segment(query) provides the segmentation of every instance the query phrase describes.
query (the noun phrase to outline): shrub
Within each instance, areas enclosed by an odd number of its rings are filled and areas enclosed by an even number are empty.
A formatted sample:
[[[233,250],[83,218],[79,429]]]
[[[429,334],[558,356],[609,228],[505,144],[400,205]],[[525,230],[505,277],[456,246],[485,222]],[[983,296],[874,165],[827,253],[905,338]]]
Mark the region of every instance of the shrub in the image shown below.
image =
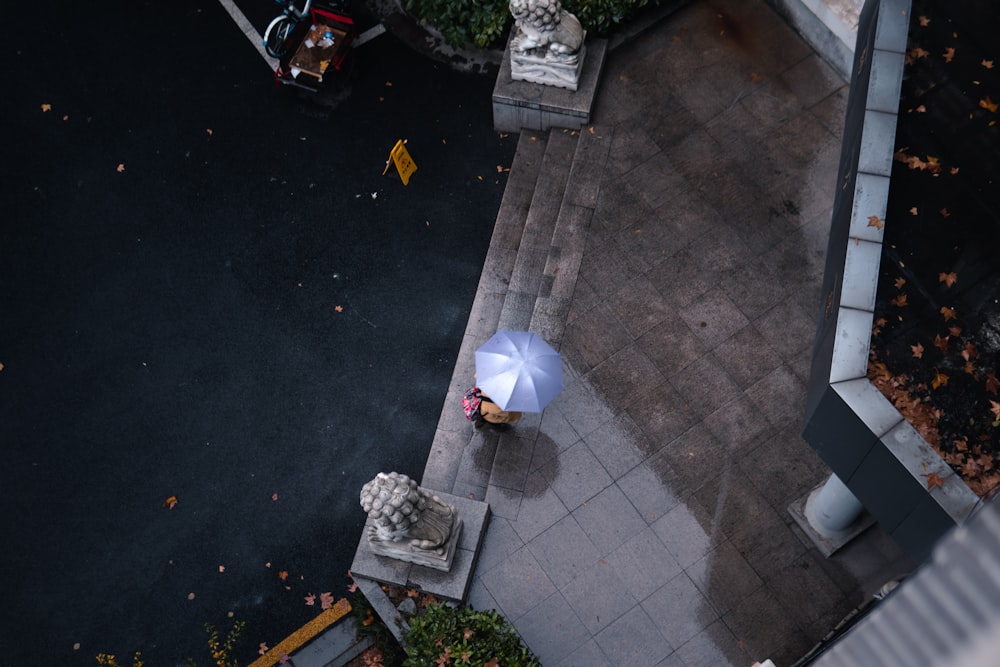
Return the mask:
[[[443,663],[457,667],[540,667],[540,663],[530,650],[523,646],[519,637],[503,617],[493,610],[480,612],[469,608],[455,608],[440,604],[428,605],[420,614],[409,618],[410,629],[405,638],[408,645],[407,657],[404,663],[405,667],[435,667]]]
[[[485,48],[501,43],[511,20],[507,0],[407,0],[406,9],[420,19],[422,23],[430,23],[441,33],[448,44],[456,48],[472,42],[477,48]]]
[[[506,0],[407,0],[406,9],[420,19],[422,23],[429,23],[440,31],[449,45],[457,47],[470,43],[481,49],[501,43],[512,20]],[[590,35],[606,35],[618,25],[626,21],[651,1],[655,6],[661,0],[564,0],[562,4],[564,9],[575,15]]]

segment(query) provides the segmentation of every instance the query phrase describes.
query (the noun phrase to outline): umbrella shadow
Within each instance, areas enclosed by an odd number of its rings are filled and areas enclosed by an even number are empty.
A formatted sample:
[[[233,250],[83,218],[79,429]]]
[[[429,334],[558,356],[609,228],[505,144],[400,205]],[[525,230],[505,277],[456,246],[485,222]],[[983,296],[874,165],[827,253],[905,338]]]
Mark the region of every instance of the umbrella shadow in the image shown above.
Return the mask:
[[[470,444],[471,454],[470,459],[476,477],[482,480],[482,486],[490,486],[508,495],[520,494],[524,497],[538,497],[546,493],[549,478],[558,473],[558,457],[559,449],[557,443],[548,436],[534,428],[526,428],[520,431],[515,427],[506,432],[485,431],[475,434]]]

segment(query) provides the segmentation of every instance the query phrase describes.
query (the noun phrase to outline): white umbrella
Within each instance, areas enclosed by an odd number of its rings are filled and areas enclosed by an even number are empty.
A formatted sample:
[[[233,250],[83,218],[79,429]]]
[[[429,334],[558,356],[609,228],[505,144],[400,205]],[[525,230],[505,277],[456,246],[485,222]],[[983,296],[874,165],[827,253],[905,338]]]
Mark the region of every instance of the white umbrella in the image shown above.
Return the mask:
[[[562,363],[559,354],[540,337],[531,332],[499,331],[475,352],[477,385],[494,402],[504,410],[539,412],[563,389]]]

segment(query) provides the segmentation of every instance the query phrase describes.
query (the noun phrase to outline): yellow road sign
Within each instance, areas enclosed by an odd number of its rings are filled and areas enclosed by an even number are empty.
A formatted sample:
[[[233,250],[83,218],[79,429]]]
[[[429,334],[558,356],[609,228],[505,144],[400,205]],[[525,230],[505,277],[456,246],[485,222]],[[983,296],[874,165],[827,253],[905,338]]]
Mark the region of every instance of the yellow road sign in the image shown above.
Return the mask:
[[[404,185],[408,185],[409,178],[417,168],[406,148],[404,140],[398,140],[390,152],[390,157],[383,172],[383,176],[388,170],[390,165],[394,165]]]

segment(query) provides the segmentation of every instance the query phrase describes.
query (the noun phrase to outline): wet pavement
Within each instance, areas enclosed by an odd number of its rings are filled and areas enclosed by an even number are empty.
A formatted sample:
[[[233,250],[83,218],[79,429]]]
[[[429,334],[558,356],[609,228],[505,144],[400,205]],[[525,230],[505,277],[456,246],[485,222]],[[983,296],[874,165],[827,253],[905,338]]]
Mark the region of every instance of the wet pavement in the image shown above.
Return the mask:
[[[348,568],[365,519],[357,493],[380,469],[418,470],[424,465],[466,322],[506,177],[516,139],[500,139],[490,125],[490,77],[464,74],[415,55],[394,35],[383,35],[361,47],[351,93],[335,110],[274,87],[272,73],[218,2],[185,1],[59,7],[25,4],[12,7],[14,23],[26,27],[11,38],[10,100],[0,108],[8,128],[0,191],[7,207],[0,228],[0,439],[5,453],[0,500],[6,546],[1,559],[3,666],[94,666],[97,652],[115,653],[125,663],[139,649],[150,667],[208,659],[206,622],[226,631],[234,620],[246,621],[240,664],[256,658],[260,641],[273,645],[318,614],[306,595],[348,596]],[[382,170],[390,148],[404,137],[419,168],[406,187]],[[267,0],[255,25],[265,27],[278,6]]]
[[[578,132],[522,133],[465,338],[421,484],[429,488],[489,501],[493,514],[468,600],[477,609],[499,609],[547,667],[600,665],[741,666],[771,657],[778,666],[791,665],[877,587],[913,567],[877,525],[829,559],[824,558],[793,521],[787,506],[823,481],[830,472],[800,436],[838,163],[848,85],[763,2],[725,1],[691,3],[609,55],[590,127]],[[475,432],[460,414],[460,396],[472,381],[473,351],[498,328],[528,328],[543,334],[563,354],[567,388],[541,414],[529,415],[508,433]]]

